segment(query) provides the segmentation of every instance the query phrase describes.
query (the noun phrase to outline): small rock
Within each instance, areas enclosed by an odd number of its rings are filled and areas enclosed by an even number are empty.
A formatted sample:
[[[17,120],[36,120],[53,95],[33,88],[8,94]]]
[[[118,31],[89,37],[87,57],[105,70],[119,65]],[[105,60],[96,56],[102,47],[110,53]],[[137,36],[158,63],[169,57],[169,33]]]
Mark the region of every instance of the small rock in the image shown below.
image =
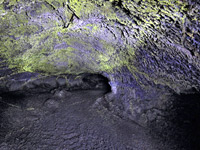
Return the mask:
[[[59,102],[56,100],[52,99],[48,99],[45,103],[44,106],[50,109],[54,110],[58,108],[59,106]]]
[[[56,78],[54,77],[50,77],[48,78],[47,78],[43,80],[43,85],[44,83],[45,87],[52,88],[56,88],[57,86]]]
[[[95,87],[95,89],[104,89],[105,88],[105,84],[101,83],[98,83]]]
[[[28,82],[24,85],[24,89],[27,90],[35,88],[35,86],[32,82]]]
[[[109,102],[111,102],[115,100],[116,96],[114,93],[109,93],[105,95],[105,99]]]
[[[67,98],[71,96],[71,92],[69,92],[65,90],[59,90],[61,91],[56,91],[54,94],[55,97],[60,98]]]
[[[31,108],[27,108],[26,110],[31,111],[35,110],[35,108],[29,107]]]
[[[47,90],[56,88],[57,86],[56,78],[54,77],[47,77],[49,78],[45,78],[37,79],[33,81],[32,82],[33,86],[43,88]]]
[[[57,82],[59,86],[65,86],[66,84],[66,79],[63,77],[61,77],[57,79]]]
[[[16,81],[12,82],[8,87],[10,92],[11,91],[19,91],[23,89],[23,85],[25,83],[22,81]]]
[[[102,101],[105,99],[102,97],[100,98],[98,98],[95,102],[92,107],[94,108],[98,108],[100,105],[101,107]]]

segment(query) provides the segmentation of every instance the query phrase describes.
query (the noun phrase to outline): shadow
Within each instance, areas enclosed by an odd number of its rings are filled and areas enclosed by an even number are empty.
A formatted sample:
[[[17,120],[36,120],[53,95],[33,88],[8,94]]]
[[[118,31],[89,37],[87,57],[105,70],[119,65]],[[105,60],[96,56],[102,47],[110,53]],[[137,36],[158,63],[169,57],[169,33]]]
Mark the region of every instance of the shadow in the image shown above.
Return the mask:
[[[182,94],[173,96],[175,97],[175,98],[169,111],[169,115],[170,119],[169,120],[171,125],[172,133],[173,140],[179,145],[187,150],[200,150],[200,93],[195,93],[191,94]]]
[[[17,108],[21,107],[22,102],[23,104],[24,98],[25,96],[22,94],[15,93],[9,92],[5,92],[7,93],[1,93],[0,96],[0,143],[4,142],[5,138],[6,135],[9,130],[9,123],[7,119],[6,117],[5,119],[4,112],[10,107],[19,107]]]
[[[109,84],[109,79],[103,76],[104,75],[96,74],[88,74],[81,80],[86,84],[87,84],[89,88],[87,89],[94,89],[101,90],[105,90],[105,94],[108,93],[112,92],[111,91],[111,86]]]
[[[175,94],[171,97],[173,98],[169,100],[171,103],[169,107],[167,109],[164,116],[163,115],[163,120],[158,123],[154,123],[151,127],[154,133],[156,133],[157,137],[157,138],[161,139],[164,143],[169,145],[173,145],[173,150],[200,150],[200,93],[196,91],[190,91],[190,94],[178,94],[180,95]]]

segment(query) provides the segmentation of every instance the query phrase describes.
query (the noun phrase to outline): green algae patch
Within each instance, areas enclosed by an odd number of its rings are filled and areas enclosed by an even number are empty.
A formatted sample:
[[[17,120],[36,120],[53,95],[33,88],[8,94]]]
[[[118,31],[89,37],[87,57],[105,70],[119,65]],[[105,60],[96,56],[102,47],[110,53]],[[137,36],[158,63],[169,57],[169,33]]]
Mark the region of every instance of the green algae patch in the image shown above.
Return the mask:
[[[160,23],[161,15],[169,16],[173,19],[181,22],[182,28],[182,32],[186,32],[184,26],[187,17],[181,14],[186,11],[187,2],[175,0],[164,0],[154,1],[148,0],[138,1],[140,0],[132,1],[128,0],[121,3],[121,6],[115,5],[121,2],[117,0],[104,1],[84,0],[71,0],[67,1],[63,0],[52,1],[54,0],[38,1],[36,0],[29,4],[22,0],[9,0],[7,5],[13,7],[9,10],[4,10],[3,2],[0,1],[0,35],[1,39],[0,44],[1,49],[0,50],[1,54],[7,61],[10,68],[17,68],[19,72],[27,71],[32,72],[44,72],[53,74],[60,73],[91,72],[99,71],[112,72],[116,69],[120,70],[121,67],[126,66],[133,74],[136,73],[144,74],[134,66],[135,52],[139,46],[146,44],[146,38],[151,40],[151,36],[155,34],[154,30],[161,30]],[[94,21],[87,21],[92,16],[95,20],[96,15],[100,17],[102,22],[106,22],[107,26],[117,27],[114,24],[118,24],[134,30],[133,34],[137,36],[129,35],[136,40],[134,46],[123,41],[123,48],[107,41],[102,37],[97,37],[102,29],[101,23],[97,23]],[[36,12],[21,10],[17,13],[11,11],[17,6],[26,7],[34,6],[37,1],[40,5],[35,8]],[[88,40],[88,36],[99,39],[102,49],[98,49],[92,45],[92,41]],[[56,50],[55,45],[61,44],[65,42],[67,46]],[[68,27],[61,25],[63,24],[69,24]],[[108,32],[106,28],[103,32]],[[116,36],[117,39],[121,36]]]
[[[19,0],[4,0],[4,2],[8,2],[8,6],[12,6],[17,4],[18,1],[21,1]]]
[[[16,41],[6,39],[6,42],[0,44],[4,44],[4,52],[2,49],[1,51],[7,59],[9,64],[11,68],[18,68],[18,72],[22,72],[26,71],[31,72],[42,72],[51,74],[62,73],[70,73],[87,72],[91,72],[94,70],[99,71],[103,71],[112,70],[116,65],[112,65],[112,61],[114,64],[114,60],[110,61],[115,52],[114,48],[110,45],[104,43],[104,47],[105,53],[102,53],[94,49],[91,44],[83,40],[73,37],[69,37],[65,35],[62,37],[59,36],[59,31],[63,29],[59,27],[51,30],[32,35],[28,38],[22,38]],[[56,44],[58,45],[63,43],[65,40],[67,47],[63,49],[56,49],[54,48]],[[23,42],[30,43],[29,47],[23,50],[24,44],[23,46]],[[81,49],[84,48],[84,50]]]
[[[69,2],[67,3],[75,14],[79,17],[79,18],[85,16],[83,15],[87,16],[94,11],[95,11],[95,4],[94,4],[87,0],[69,0]]]

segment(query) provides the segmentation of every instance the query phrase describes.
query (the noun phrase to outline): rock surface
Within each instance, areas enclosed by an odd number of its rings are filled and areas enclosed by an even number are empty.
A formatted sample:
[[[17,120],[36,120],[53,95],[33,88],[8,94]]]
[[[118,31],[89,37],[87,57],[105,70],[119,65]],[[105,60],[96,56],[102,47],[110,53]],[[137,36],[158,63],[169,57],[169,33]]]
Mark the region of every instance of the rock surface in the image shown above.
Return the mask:
[[[160,142],[161,140],[156,139],[151,136],[146,129],[129,121],[125,121],[117,116],[113,116],[109,111],[105,109],[97,110],[92,108],[92,105],[98,97],[103,96],[105,91],[99,90],[89,90],[85,91],[79,91],[71,92],[71,97],[52,99],[53,95],[48,93],[29,95],[25,95],[22,97],[18,97],[16,104],[10,96],[3,95],[2,101],[8,101],[14,105],[10,106],[0,101],[1,111],[4,107],[3,113],[0,113],[2,122],[1,121],[0,134],[0,150],[22,150],[29,149],[33,150],[37,149],[44,150],[91,150],[95,149],[100,150],[141,150],[145,149],[152,150],[158,149],[169,150],[168,143]],[[1,105],[7,105],[7,110],[6,108]]]
[[[173,102],[173,95],[182,94],[199,93],[200,87],[200,37],[199,33],[200,29],[200,2],[193,0],[87,0],[0,0],[0,92],[13,91],[23,91],[26,89],[31,89],[42,92],[51,91],[60,87],[68,87],[68,90],[84,89],[99,88],[104,87],[93,79],[91,83],[87,78],[83,78],[82,74],[97,74],[102,75],[107,78],[112,92],[101,99],[98,103],[117,116],[137,122],[139,125],[148,127],[150,125],[160,123],[165,118],[167,110]],[[65,76],[69,76],[69,82],[65,83]],[[25,77],[18,77],[25,74]]]

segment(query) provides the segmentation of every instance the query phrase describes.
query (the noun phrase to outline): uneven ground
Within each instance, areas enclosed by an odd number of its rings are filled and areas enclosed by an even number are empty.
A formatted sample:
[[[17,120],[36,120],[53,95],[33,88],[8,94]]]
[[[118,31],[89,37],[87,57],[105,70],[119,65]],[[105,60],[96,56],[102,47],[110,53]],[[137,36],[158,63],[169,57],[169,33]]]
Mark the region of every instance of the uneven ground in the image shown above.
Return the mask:
[[[107,99],[109,106],[115,113],[130,119],[144,126],[158,120],[164,113],[169,103],[169,96],[174,94],[187,93],[187,91],[195,90],[197,94],[200,93],[200,33],[200,3],[195,0],[30,0],[0,0],[0,81],[5,80],[9,81],[7,77],[7,73],[32,73],[35,80],[39,74],[54,76],[59,76],[65,74],[78,75],[83,73],[88,74],[98,74],[102,75],[108,79],[114,96],[113,99]],[[0,84],[0,89],[5,89],[6,86]],[[11,90],[17,88],[11,86]],[[15,76],[11,79],[16,80]]]
[[[196,0],[0,0],[0,113],[1,149],[48,149],[71,149],[74,145],[77,150],[80,143],[81,149],[110,149],[179,150],[200,150],[200,70],[200,2]],[[85,92],[76,90],[92,90],[105,88],[102,83],[106,83],[110,93],[104,97],[97,99],[103,95],[103,91],[89,91]],[[65,91],[61,89],[72,91],[72,95]]]
[[[112,115],[105,109],[103,110],[93,109],[93,106],[97,98],[102,96],[106,91],[101,90],[85,90],[81,91],[65,92],[65,99],[62,94],[59,95],[60,91],[54,94],[48,93],[29,95],[16,95],[6,94],[2,95],[1,104],[1,110],[0,149],[3,150],[63,150],[72,149],[76,150],[80,149],[87,150],[93,149],[106,150],[124,150],[128,149],[133,150],[153,150],[162,149],[165,147],[159,148],[160,144],[156,143],[154,139],[147,133],[146,129],[137,125],[132,122],[122,120],[118,117]]]

